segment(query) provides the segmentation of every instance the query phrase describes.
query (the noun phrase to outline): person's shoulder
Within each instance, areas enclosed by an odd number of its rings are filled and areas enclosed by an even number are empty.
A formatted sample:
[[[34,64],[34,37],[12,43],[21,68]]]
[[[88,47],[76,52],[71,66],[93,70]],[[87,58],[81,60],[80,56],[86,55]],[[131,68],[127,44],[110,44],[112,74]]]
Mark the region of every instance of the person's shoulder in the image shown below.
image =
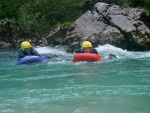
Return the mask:
[[[22,50],[20,47],[18,50],[19,54]]]

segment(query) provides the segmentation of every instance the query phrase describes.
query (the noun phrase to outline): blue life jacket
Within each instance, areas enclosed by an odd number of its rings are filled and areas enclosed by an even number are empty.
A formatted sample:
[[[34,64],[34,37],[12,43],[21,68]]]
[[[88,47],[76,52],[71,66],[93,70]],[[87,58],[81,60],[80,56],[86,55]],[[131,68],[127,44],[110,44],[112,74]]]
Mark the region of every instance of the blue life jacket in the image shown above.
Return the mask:
[[[91,51],[92,54],[94,52],[94,48],[92,46]],[[83,53],[83,50],[84,49],[80,48],[80,53]]]
[[[19,55],[23,58],[23,57],[33,55],[31,54],[31,50],[30,48],[27,54],[24,54],[24,53],[20,47],[19,51]]]

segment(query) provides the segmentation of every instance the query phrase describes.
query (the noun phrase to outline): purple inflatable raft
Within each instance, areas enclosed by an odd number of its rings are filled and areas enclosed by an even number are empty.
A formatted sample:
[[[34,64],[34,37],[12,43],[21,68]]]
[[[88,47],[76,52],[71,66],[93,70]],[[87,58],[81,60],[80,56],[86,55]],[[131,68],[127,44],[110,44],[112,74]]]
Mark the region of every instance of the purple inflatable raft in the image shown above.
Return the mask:
[[[41,62],[47,59],[45,56],[28,56],[23,58],[22,57],[19,61],[18,59],[17,65],[24,64],[34,63],[37,62]]]

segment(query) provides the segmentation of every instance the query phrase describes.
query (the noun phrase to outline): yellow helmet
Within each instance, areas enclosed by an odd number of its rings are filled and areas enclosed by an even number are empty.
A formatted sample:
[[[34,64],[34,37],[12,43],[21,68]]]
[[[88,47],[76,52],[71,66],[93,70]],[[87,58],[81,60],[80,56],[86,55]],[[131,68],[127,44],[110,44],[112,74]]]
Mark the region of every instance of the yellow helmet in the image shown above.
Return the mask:
[[[21,49],[24,51],[25,48],[30,48],[31,46],[31,44],[29,42],[25,41],[21,43]]]
[[[83,41],[81,45],[82,49],[91,47],[92,49],[92,45],[91,42],[87,41]]]

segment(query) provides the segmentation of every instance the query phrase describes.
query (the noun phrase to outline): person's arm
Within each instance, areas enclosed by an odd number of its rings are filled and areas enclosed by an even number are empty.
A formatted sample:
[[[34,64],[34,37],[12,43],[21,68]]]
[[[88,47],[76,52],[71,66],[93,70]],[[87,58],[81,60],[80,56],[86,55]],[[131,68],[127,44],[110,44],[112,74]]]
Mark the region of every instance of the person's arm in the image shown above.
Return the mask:
[[[24,57],[22,55],[21,53],[21,50],[19,48],[18,53],[18,60],[19,60]]]
[[[40,56],[40,55],[36,50],[35,48],[31,47],[31,54],[34,55]]]

